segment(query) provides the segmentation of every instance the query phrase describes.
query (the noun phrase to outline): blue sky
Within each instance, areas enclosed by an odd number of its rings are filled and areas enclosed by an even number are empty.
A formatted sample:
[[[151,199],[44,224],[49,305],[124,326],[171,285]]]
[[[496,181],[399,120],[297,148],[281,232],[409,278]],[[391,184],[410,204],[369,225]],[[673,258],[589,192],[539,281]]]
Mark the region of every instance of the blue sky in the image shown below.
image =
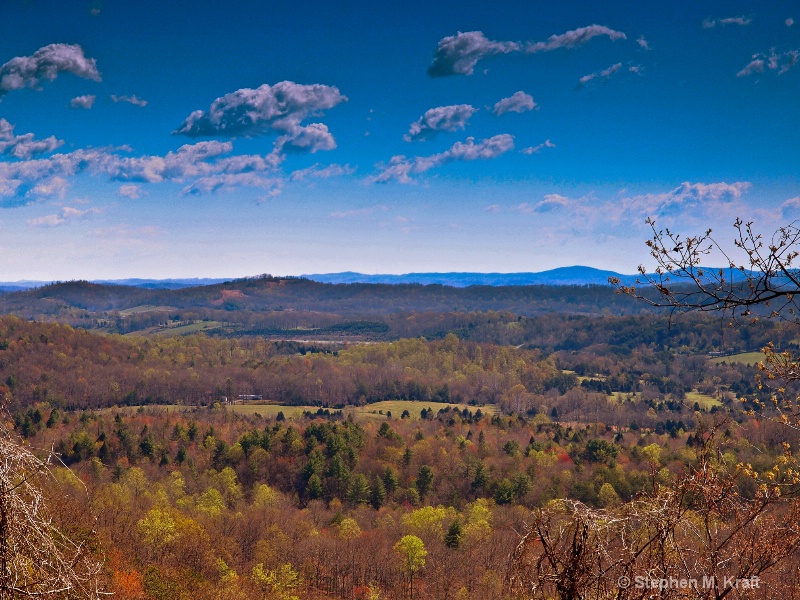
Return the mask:
[[[766,233],[800,216],[800,10],[794,2],[328,2],[74,1],[9,0],[0,7],[0,280],[147,277],[216,277],[346,271],[397,273],[413,271],[537,271],[576,263],[630,273],[648,260],[646,217],[687,234],[714,228],[721,240],[730,239],[738,215]]]

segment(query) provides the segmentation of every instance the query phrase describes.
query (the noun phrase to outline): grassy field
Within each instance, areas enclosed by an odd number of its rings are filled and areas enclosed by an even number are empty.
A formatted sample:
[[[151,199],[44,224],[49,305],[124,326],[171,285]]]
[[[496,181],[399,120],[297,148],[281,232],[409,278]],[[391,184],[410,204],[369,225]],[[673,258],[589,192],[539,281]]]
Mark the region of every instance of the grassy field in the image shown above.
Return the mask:
[[[582,382],[586,380],[599,381],[605,381],[606,378],[603,376],[591,376],[577,375],[575,371],[563,369],[562,372],[564,374],[571,374],[577,377],[579,382]]]
[[[461,410],[466,408],[474,413],[479,409],[486,415],[495,415],[498,411],[494,405],[480,406],[470,406],[462,404],[451,404],[435,402],[425,402],[397,400],[379,402],[361,407],[353,406],[342,409],[344,414],[352,413],[356,420],[385,420],[388,412],[392,412],[392,418],[400,418],[404,410],[408,410],[411,419],[415,420],[420,418],[420,414],[423,409],[432,409],[436,414],[439,410],[449,406]],[[253,415],[257,414],[263,417],[276,417],[281,411],[287,419],[292,420],[300,419],[305,411],[315,412],[320,408],[316,406],[291,406],[276,404],[266,404],[244,403],[225,407],[225,409],[238,414]],[[146,410],[167,411],[175,411],[190,410],[195,407],[179,405],[151,405],[142,408]],[[102,409],[106,410],[120,410],[124,412],[135,412],[142,407],[130,406],[117,409]]]
[[[218,321],[200,321],[194,323],[165,328],[157,326],[135,331],[125,334],[128,336],[145,336],[158,335],[168,337],[172,337],[188,335],[222,327],[223,323]]]
[[[712,358],[709,362],[718,363],[736,363],[754,365],[763,360],[764,360],[764,354],[760,352],[748,352],[726,356]]]
[[[135,307],[130,308],[119,311],[119,315],[123,317],[134,314],[150,312],[171,312],[180,310],[173,307],[167,306],[144,305],[140,305]]]
[[[719,400],[711,396],[694,391],[686,393],[686,402],[690,407],[694,405],[695,401],[700,407],[706,410],[710,410],[714,406],[721,406],[722,404]]]
[[[411,419],[420,419],[420,412],[424,409],[433,409],[434,413],[449,406],[461,410],[465,408],[474,413],[479,409],[485,414],[492,415],[497,413],[497,409],[494,405],[480,406],[470,406],[462,404],[453,404],[434,402],[425,402],[396,400],[394,401],[383,401],[361,407],[354,407],[346,409],[348,411],[354,411],[356,417],[368,419],[384,419],[387,412],[391,412],[393,418],[399,418],[402,414],[404,410],[408,410]]]

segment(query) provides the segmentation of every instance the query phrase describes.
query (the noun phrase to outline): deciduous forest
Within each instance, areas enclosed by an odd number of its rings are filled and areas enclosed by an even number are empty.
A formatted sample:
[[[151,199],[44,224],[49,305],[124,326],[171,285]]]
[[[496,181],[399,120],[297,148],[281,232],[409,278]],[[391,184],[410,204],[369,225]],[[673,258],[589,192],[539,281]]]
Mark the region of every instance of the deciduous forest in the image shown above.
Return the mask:
[[[617,579],[647,573],[756,577],[771,598],[797,588],[800,533],[792,499],[799,481],[792,452],[799,434],[785,424],[762,375],[760,347],[792,351],[798,344],[793,325],[767,319],[732,324],[716,315],[672,315],[642,308],[607,288],[586,289],[585,304],[516,314],[513,303],[560,302],[561,289],[516,290],[503,312],[482,310],[464,291],[462,310],[413,312],[409,304],[369,315],[369,299],[345,316],[320,304],[316,309],[206,308],[158,304],[97,307],[98,288],[80,283],[0,296],[7,307],[36,295],[35,311],[0,318],[0,394],[8,411],[5,427],[12,439],[48,464],[40,486],[57,527],[93,561],[98,588],[131,599],[248,598],[645,598],[652,590],[618,588]],[[458,292],[409,286],[390,293],[424,302]],[[262,278],[244,283],[267,291],[285,284]],[[42,303],[58,289],[58,309],[47,312]],[[725,586],[702,598],[725,598]],[[385,293],[379,286],[351,296]],[[103,293],[124,297],[126,290],[103,289]],[[213,327],[198,329],[190,325],[214,321]],[[126,302],[143,302],[136,290]],[[755,546],[767,554],[742,554]],[[790,381],[780,393],[793,394]]]

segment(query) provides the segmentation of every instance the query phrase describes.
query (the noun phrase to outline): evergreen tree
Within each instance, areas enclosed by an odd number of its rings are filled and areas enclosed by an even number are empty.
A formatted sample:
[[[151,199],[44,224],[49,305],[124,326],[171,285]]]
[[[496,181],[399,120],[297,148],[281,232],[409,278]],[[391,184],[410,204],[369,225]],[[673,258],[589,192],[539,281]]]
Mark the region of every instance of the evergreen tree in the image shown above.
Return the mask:
[[[422,499],[424,499],[431,489],[434,475],[433,470],[428,465],[422,465],[419,470],[416,482],[416,487]]]
[[[381,508],[385,501],[387,493],[385,485],[383,481],[380,477],[375,477],[372,487],[372,491],[371,504],[376,510]]]
[[[399,486],[399,478],[397,472],[391,467],[387,467],[383,475],[383,481],[387,494],[393,493]]]
[[[445,545],[449,548],[454,549],[458,549],[460,546],[463,534],[463,528],[458,520],[454,520],[449,527],[444,539]]]

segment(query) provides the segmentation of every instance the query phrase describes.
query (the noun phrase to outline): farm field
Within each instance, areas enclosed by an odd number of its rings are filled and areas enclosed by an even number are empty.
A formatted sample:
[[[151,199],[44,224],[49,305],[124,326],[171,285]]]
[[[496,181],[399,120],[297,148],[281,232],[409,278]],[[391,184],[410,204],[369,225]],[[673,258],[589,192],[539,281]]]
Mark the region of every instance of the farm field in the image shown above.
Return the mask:
[[[693,406],[695,402],[699,404],[700,407],[706,410],[710,410],[714,406],[722,406],[720,400],[709,395],[694,391],[686,392],[686,402],[689,406]]]
[[[186,325],[168,326],[169,327],[157,326],[135,331],[125,334],[127,336],[147,336],[158,335],[166,337],[176,337],[204,332],[209,330],[221,328],[224,324],[219,321],[200,321]]]
[[[345,415],[352,413],[356,421],[375,421],[387,419],[387,413],[391,412],[392,419],[399,419],[406,409],[412,420],[420,419],[420,414],[423,409],[431,409],[436,413],[440,410],[448,407],[455,408],[462,412],[465,408],[474,413],[480,409],[484,415],[493,415],[499,412],[497,407],[492,405],[482,406],[471,406],[463,404],[450,404],[446,403],[403,400],[393,400],[374,403],[363,406],[349,406],[342,409],[329,408],[331,411],[342,410]],[[288,420],[296,420],[301,418],[305,411],[317,412],[319,406],[302,405],[298,406],[290,405],[270,404],[242,403],[224,406],[224,409],[240,415],[260,415],[264,417],[275,418],[281,411]],[[169,405],[129,406],[124,407],[101,409],[97,412],[118,411],[128,414],[132,414],[142,410],[149,412],[180,412],[205,409],[197,407],[173,404]]]
[[[754,352],[746,352],[727,356],[717,357],[710,359],[710,362],[717,364],[725,363],[732,364],[740,364],[755,365],[764,359],[764,354],[758,350]]]

